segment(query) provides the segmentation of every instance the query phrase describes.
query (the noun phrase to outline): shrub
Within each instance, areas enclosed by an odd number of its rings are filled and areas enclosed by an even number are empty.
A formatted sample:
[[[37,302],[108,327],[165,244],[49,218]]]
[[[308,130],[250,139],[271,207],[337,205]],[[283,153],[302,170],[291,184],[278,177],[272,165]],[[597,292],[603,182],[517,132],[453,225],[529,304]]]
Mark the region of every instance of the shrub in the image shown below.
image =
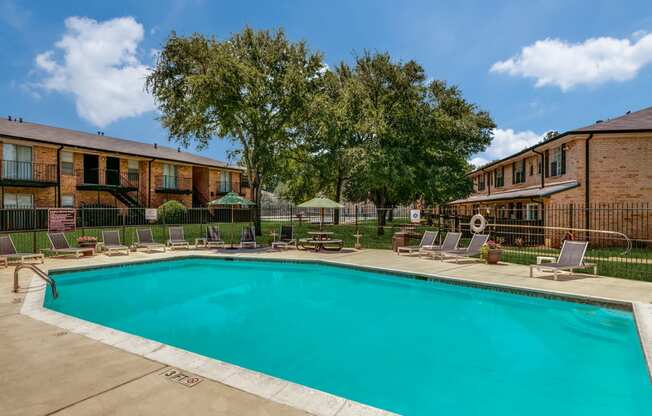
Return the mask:
[[[158,216],[159,222],[167,224],[180,224],[185,223],[186,216],[187,210],[185,206],[179,202],[174,200],[170,200],[159,206],[158,211]]]

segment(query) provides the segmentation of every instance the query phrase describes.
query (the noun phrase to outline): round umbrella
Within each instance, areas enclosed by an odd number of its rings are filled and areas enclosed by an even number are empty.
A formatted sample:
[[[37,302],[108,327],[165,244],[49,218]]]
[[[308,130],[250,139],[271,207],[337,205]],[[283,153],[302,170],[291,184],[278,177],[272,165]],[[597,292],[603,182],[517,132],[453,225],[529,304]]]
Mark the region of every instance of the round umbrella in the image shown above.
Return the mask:
[[[320,232],[322,229],[324,214],[324,209],[336,209],[343,208],[344,206],[332,200],[325,198],[318,197],[302,203],[297,206],[299,208],[320,208]]]
[[[231,247],[233,247],[233,234],[234,212],[234,206],[250,206],[255,205],[255,203],[231,191],[222,197],[216,200],[211,201],[207,204],[210,206],[215,205],[222,205],[231,206],[232,238]]]

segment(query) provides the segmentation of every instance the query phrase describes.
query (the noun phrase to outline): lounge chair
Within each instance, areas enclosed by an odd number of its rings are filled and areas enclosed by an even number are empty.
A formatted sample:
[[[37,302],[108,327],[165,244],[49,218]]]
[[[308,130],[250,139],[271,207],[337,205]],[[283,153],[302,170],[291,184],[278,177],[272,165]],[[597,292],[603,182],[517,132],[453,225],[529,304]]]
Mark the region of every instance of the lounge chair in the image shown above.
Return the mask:
[[[446,258],[453,258],[456,263],[463,258],[467,258],[478,255],[481,253],[482,246],[488,241],[489,235],[487,234],[474,234],[469,244],[466,248],[445,251],[441,251],[434,255],[440,258],[439,259],[443,260]]]
[[[243,227],[241,233],[240,248],[256,248],[255,231],[254,227],[252,226],[250,227]]]
[[[9,261],[15,260],[22,264],[26,262],[25,261],[30,259],[39,260],[40,264],[44,262],[44,257],[42,253],[18,253],[16,249],[12,239],[10,235],[4,235],[0,237],[0,257],[4,257]]]
[[[422,247],[419,251],[419,257],[423,254],[428,254],[432,255],[444,251],[452,251],[457,250],[459,242],[461,238],[462,234],[458,232],[448,232],[445,237],[441,245],[426,245]]]
[[[221,237],[221,232],[220,234],[219,226],[207,226],[206,243],[206,247],[223,248],[225,247],[225,243]]]
[[[119,231],[115,230],[102,230],[102,237],[103,243],[102,247],[103,251],[105,251],[107,255],[116,252],[125,252],[128,256],[130,251],[129,247],[121,244]]]
[[[169,238],[167,242],[167,246],[171,248],[175,248],[182,247],[189,248],[189,242],[185,240],[184,235],[184,231],[183,227],[177,226],[173,227],[169,227],[168,230]]]
[[[51,251],[56,255],[74,255],[77,257],[83,256],[84,254],[90,252],[93,256],[95,253],[95,248],[88,247],[86,248],[74,248],[70,246],[63,232],[55,232],[53,233],[48,233],[47,235],[51,245]]]
[[[419,252],[423,246],[432,246],[434,243],[438,235],[438,231],[425,231],[419,244],[420,245],[407,246],[403,246],[397,247],[397,255],[400,255],[402,253],[406,253],[410,254],[414,252]]]
[[[597,265],[593,263],[584,263],[584,258],[588,245],[588,241],[573,241],[565,240],[561,249],[560,255],[556,262],[530,265],[530,277],[533,277],[533,269],[553,271],[554,275],[554,280],[557,280],[559,272],[564,271],[568,271],[571,275],[575,269],[593,268],[593,276],[597,277]]]
[[[136,235],[137,241],[133,243],[136,249],[141,248],[146,249],[150,251],[160,249],[164,252],[166,251],[166,244],[158,243],[154,241],[151,229],[147,228],[148,229],[137,229]]]
[[[294,237],[293,230],[293,226],[289,225],[281,225],[280,231],[279,240],[272,242],[272,248],[288,248],[292,246],[296,248],[297,242]]]

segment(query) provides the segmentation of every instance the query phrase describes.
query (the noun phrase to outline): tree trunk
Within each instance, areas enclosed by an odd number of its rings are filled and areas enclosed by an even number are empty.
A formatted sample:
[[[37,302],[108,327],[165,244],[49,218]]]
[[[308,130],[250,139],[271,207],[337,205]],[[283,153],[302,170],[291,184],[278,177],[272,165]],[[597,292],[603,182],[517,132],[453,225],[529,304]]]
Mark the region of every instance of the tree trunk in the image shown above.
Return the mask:
[[[385,199],[383,195],[379,195],[374,201],[376,206],[377,218],[377,235],[384,235],[384,227],[386,224],[386,216],[385,203]]]
[[[258,237],[262,235],[261,209],[261,196],[262,190],[260,180],[260,176],[257,174],[254,179],[252,184],[254,200],[255,204],[253,212],[254,216],[253,220],[255,229],[255,233]]]
[[[342,188],[341,190],[343,182],[341,173],[339,173],[336,182],[335,197],[335,201],[339,203],[341,198]],[[333,221],[336,226],[340,223],[340,209],[335,209],[334,212]]]

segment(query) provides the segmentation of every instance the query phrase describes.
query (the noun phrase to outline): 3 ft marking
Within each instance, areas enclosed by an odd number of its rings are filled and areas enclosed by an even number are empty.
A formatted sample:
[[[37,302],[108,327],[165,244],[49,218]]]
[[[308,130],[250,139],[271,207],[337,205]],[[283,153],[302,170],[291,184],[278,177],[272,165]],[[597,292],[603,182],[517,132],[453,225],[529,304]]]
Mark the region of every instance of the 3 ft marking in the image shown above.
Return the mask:
[[[204,379],[197,376],[185,374],[180,370],[173,368],[166,368],[161,374],[169,380],[183,385],[187,387],[192,387],[200,383]]]

